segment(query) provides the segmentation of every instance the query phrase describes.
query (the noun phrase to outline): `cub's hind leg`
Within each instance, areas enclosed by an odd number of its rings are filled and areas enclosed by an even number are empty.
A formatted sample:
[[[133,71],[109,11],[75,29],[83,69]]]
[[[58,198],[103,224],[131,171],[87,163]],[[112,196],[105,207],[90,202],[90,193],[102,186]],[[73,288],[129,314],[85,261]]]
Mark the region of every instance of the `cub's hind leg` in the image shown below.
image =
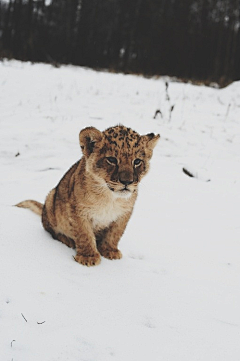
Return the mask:
[[[76,247],[74,240],[60,233],[56,234],[53,235],[55,236],[52,235],[53,238],[58,240],[66,245],[71,248],[75,249]]]
[[[46,208],[46,207],[44,204],[42,215],[42,222],[44,229],[52,235],[53,239],[59,240],[61,242],[65,244],[69,247],[72,248],[76,248],[74,240],[61,233],[57,232],[54,228],[54,225],[50,223],[47,213]],[[53,216],[52,218],[53,218],[51,222],[55,224]]]
[[[76,247],[74,240],[61,233],[57,233],[51,228],[50,227],[47,229],[44,227],[51,235],[53,239],[55,239],[61,242],[71,248],[75,249]]]

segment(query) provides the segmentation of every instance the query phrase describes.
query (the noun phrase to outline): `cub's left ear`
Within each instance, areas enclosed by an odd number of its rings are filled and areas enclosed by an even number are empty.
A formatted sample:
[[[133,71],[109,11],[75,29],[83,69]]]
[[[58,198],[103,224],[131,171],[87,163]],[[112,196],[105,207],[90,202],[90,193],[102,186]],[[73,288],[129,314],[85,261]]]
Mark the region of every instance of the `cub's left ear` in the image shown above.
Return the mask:
[[[97,129],[93,127],[88,127],[80,131],[79,138],[81,148],[83,153],[85,157],[89,157],[91,153],[93,153],[95,147],[101,143],[103,136],[102,132]]]
[[[152,150],[153,150],[157,143],[160,137],[160,134],[155,135],[154,133],[150,133],[141,137],[145,140],[146,146]]]

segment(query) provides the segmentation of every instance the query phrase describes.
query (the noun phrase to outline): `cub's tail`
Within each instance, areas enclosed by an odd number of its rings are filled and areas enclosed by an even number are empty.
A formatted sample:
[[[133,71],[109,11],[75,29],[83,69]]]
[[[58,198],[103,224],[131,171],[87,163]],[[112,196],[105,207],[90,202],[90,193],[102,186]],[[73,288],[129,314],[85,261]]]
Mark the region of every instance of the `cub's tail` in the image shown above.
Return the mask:
[[[23,208],[27,208],[34,212],[35,213],[41,216],[42,214],[43,204],[39,202],[32,200],[26,200],[24,201],[19,203],[15,205],[15,206]]]

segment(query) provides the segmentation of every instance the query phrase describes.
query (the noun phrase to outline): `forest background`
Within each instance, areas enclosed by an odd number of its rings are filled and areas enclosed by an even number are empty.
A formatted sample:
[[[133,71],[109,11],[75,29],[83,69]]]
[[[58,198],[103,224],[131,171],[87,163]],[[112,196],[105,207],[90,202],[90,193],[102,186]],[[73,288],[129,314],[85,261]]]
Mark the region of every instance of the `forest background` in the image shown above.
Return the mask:
[[[149,75],[167,75],[207,83],[216,82],[222,86],[240,78],[240,0],[60,0],[0,0],[0,58],[13,58],[26,61],[37,62],[49,62],[56,65],[63,64],[71,64],[122,72]]]

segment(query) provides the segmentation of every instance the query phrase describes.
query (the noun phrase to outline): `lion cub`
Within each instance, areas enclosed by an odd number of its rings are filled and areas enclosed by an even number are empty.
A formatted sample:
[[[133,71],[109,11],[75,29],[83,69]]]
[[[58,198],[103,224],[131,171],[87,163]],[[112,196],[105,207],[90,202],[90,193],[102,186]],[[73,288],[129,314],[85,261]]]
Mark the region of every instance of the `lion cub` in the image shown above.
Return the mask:
[[[123,126],[114,126],[102,132],[93,127],[87,127],[80,132],[79,138],[83,156],[80,160],[71,167],[58,184],[48,195],[44,204],[31,200],[23,201],[15,206],[29,208],[34,212],[42,216],[42,225],[52,236],[68,246],[76,249],[75,260],[83,265],[92,266],[100,263],[101,255],[109,259],[120,259],[122,255],[118,248],[118,243],[124,231],[132,213],[137,196],[139,182],[149,169],[149,162],[152,156],[153,150],[160,136],[152,133],[142,136],[131,129]]]

